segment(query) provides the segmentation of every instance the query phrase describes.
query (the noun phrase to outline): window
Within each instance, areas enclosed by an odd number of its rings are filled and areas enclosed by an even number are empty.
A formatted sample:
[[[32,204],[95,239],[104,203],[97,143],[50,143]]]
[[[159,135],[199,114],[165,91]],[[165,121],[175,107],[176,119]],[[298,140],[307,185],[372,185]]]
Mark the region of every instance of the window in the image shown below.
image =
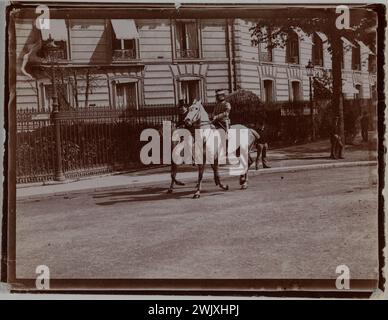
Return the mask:
[[[355,44],[352,48],[352,69],[355,70],[361,70],[361,59],[360,50],[360,46],[359,44]]]
[[[130,108],[133,109],[137,109],[138,105],[137,85],[135,82],[131,83],[117,83],[115,86],[115,107],[119,109],[126,109]]]
[[[60,60],[65,60],[69,58],[68,51],[68,31],[67,26],[65,20],[61,19],[50,19],[50,29],[41,29],[42,45],[41,55],[45,58],[49,58],[48,46],[52,40],[56,48],[56,49],[50,53],[50,57],[54,55],[55,59]]]
[[[323,67],[323,42],[321,38],[318,34],[314,33],[313,39],[312,58],[312,62],[314,66],[319,66]]]
[[[298,81],[292,81],[291,84],[291,89],[290,100],[293,101],[300,101],[301,99],[301,89],[300,82]]]
[[[67,42],[62,40],[54,40],[53,42],[56,47],[55,51],[51,51],[50,56],[53,57],[58,60],[66,60],[68,59],[67,48]],[[50,40],[44,40],[42,46],[43,58],[48,59],[49,57],[49,50],[48,52],[47,47],[49,44]]]
[[[357,91],[354,95],[354,99],[357,100],[361,99],[362,97],[362,86],[358,84],[358,85],[355,86],[356,91]]]
[[[298,35],[294,32],[290,32],[292,33],[289,33],[286,47],[286,62],[289,63],[295,64],[299,64],[299,39]]]
[[[176,58],[199,58],[198,30],[196,20],[178,20],[175,25],[176,47]]]
[[[263,83],[264,90],[263,91],[263,100],[265,103],[269,103],[273,102],[274,91],[273,88],[274,87],[273,82],[272,80],[264,80]]]
[[[114,37],[112,47],[113,53],[112,51],[112,56],[113,60],[122,60],[135,59],[136,57],[136,45],[135,40],[132,40],[116,39],[114,35]]]
[[[187,104],[191,104],[194,100],[194,99],[198,100],[201,99],[200,88],[200,81],[198,80],[189,80],[185,81],[180,81],[180,99],[184,99],[185,100]]]
[[[259,46],[259,61],[262,62],[271,62],[273,61],[273,57],[271,45],[271,41],[269,39],[267,43],[260,43]]]
[[[376,73],[376,56],[373,54],[369,54],[368,59],[368,71],[374,73]]]
[[[52,111],[53,109],[52,105],[53,101],[53,91],[52,84],[42,84],[41,87],[42,105],[42,109],[46,111]],[[67,84],[57,84],[57,90],[58,102],[59,110],[63,109],[67,109],[70,107],[69,98],[69,93]]]
[[[376,101],[377,99],[377,94],[376,85],[372,85],[370,91],[371,89],[371,93],[370,96],[373,101]]]
[[[112,19],[111,22],[113,31],[112,34],[112,60],[117,61],[135,59],[136,57],[136,40],[139,36],[136,26],[135,21],[131,19]]]

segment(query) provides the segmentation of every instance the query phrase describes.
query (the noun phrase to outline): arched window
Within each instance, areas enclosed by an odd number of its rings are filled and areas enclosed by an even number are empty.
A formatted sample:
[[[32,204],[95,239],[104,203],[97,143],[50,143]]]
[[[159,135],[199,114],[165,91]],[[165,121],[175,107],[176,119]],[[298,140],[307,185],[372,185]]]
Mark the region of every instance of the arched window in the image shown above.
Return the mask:
[[[301,86],[300,81],[291,81],[290,92],[290,101],[300,101],[301,99]]]
[[[361,70],[361,62],[360,45],[357,43],[356,42],[352,48],[352,69],[355,70]]]
[[[323,42],[321,38],[318,34],[314,33],[313,38],[312,58],[313,65],[316,66],[323,66]]]
[[[376,73],[376,56],[373,54],[369,54],[368,57],[368,71],[374,73]]]
[[[299,39],[298,35],[294,32],[290,32],[288,35],[287,43],[286,48],[286,62],[289,63],[295,64],[299,64]]]
[[[263,81],[262,99],[264,103],[270,103],[274,101],[274,81],[269,79],[267,79]]]

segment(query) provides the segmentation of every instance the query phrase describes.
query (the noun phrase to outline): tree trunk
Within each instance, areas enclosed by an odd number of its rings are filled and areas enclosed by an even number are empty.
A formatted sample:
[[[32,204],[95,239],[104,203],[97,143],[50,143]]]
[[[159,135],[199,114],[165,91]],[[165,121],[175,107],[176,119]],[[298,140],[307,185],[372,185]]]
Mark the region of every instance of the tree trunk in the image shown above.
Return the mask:
[[[75,104],[77,110],[79,108],[78,93],[78,89],[77,74],[75,70],[73,71],[74,83],[74,92]]]
[[[89,71],[87,71],[86,76],[86,82],[85,97],[85,107],[88,107],[89,91]]]
[[[344,126],[344,112],[343,107],[342,84],[342,71],[343,49],[343,44],[337,29],[337,32],[333,32],[332,39],[332,66],[333,88],[333,94],[332,98],[333,114],[334,117],[339,116],[339,133],[344,144],[345,143]]]

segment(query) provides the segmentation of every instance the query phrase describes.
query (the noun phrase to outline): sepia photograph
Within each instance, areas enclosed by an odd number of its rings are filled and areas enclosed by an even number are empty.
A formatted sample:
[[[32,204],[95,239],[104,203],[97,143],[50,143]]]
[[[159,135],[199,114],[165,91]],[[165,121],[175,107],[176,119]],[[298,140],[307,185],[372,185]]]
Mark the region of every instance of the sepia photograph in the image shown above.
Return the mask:
[[[330,292],[338,296],[351,292],[370,294],[382,286],[384,211],[382,200],[384,181],[384,71],[385,4],[368,2],[357,4],[272,4],[216,2],[50,2],[14,1],[7,6],[6,66],[6,100],[4,115],[7,140],[5,211],[3,220],[2,275],[14,291],[115,290],[169,292],[192,291],[204,294],[221,292]]]

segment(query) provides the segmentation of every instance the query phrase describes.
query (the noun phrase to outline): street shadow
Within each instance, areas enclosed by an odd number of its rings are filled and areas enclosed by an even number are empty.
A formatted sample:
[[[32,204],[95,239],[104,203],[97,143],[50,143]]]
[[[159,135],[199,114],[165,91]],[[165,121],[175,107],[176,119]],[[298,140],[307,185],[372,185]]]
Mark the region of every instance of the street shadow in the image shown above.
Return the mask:
[[[174,193],[167,193],[168,188],[154,187],[148,187],[135,190],[124,190],[109,192],[100,192],[96,193],[92,196],[96,201],[96,205],[104,206],[113,205],[119,203],[143,202],[158,201],[162,200],[179,199],[190,199],[195,192],[195,188],[187,188],[187,186],[184,190],[174,189]],[[215,192],[203,190],[200,194],[207,194],[207,196],[213,196],[223,194],[223,192]],[[100,199],[104,201],[99,202]]]
[[[284,160],[329,160],[331,159],[330,156],[306,156],[308,157],[302,156],[298,156],[300,157],[291,157],[287,159]]]

